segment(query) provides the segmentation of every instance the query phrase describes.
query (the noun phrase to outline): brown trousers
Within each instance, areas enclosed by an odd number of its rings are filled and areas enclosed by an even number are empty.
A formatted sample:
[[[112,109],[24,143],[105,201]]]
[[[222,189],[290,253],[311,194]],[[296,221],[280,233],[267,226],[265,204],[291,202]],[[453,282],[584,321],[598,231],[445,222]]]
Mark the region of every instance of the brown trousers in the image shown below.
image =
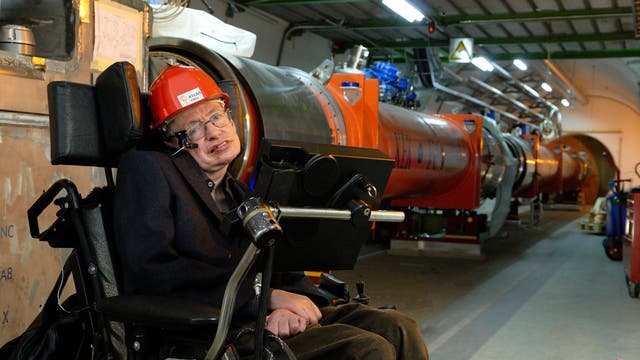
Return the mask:
[[[400,312],[393,310],[383,310],[360,304],[348,304],[335,307],[326,307],[321,309],[323,316],[318,325],[311,326],[304,332],[292,337],[284,339],[298,360],[319,360],[323,359],[338,360],[355,360],[359,359],[376,360],[425,360],[429,358],[422,336],[415,321]],[[277,359],[286,359],[280,352],[274,349]]]

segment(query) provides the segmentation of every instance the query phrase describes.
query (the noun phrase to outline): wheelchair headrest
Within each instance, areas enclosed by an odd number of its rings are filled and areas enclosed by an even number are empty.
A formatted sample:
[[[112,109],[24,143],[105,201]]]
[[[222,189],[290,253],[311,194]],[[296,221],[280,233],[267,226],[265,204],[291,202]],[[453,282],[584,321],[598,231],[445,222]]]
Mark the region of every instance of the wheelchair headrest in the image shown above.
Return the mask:
[[[95,86],[63,81],[51,82],[48,86],[49,113],[50,117],[51,164],[78,165],[104,167],[116,167],[121,153],[133,146],[142,139],[148,127],[148,123],[137,80],[135,69],[131,63],[119,62],[112,65],[98,76]]]

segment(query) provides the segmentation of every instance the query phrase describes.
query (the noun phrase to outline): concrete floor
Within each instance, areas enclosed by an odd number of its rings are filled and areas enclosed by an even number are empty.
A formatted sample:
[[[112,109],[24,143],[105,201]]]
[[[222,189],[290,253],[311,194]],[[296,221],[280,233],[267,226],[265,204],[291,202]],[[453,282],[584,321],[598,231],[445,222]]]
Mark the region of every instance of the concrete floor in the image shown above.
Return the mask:
[[[335,275],[349,283],[353,293],[357,280],[366,280],[365,293],[372,297],[372,306],[392,304],[418,321],[433,360],[537,359],[640,360],[640,300],[628,297],[622,263],[609,260],[604,254],[601,244],[603,236],[579,233],[576,222],[584,216],[584,212],[570,211],[545,211],[540,226],[533,227],[512,223],[505,225],[499,237],[488,240],[485,260],[449,259],[430,257],[390,256],[384,250],[372,251],[374,246],[368,247],[368,253],[360,258],[354,271],[336,271]]]

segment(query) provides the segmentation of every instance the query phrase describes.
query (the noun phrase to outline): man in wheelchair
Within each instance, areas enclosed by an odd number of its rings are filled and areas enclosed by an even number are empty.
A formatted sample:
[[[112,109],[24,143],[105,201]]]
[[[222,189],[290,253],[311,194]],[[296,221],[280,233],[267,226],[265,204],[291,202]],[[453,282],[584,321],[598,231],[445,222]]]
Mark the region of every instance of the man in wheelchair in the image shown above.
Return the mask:
[[[164,295],[188,298],[220,307],[226,284],[236,265],[232,255],[233,241],[220,230],[224,214],[236,207],[250,194],[248,188],[227,173],[228,167],[240,152],[240,141],[228,109],[229,98],[208,75],[199,69],[182,66],[168,67],[150,87],[149,102],[153,117],[151,128],[161,137],[164,148],[160,151],[132,149],[120,159],[114,205],[115,241],[122,263],[123,290],[125,294]],[[266,319],[266,329],[284,340],[298,359],[428,359],[427,351],[415,321],[396,311],[382,310],[361,304],[329,305],[302,274],[288,274],[286,283],[273,283],[268,303],[269,313]],[[257,319],[256,274],[250,272],[239,288],[234,311],[234,322],[239,323]]]
[[[135,72],[130,64],[116,63],[100,75],[94,87],[70,83],[49,85],[49,99],[51,112],[52,164],[61,164],[118,167],[117,180],[113,197],[113,180],[107,170],[108,191],[97,191],[82,200],[73,183],[65,179],[58,181],[35,202],[28,214],[32,236],[49,242],[50,246],[75,248],[42,311],[43,326],[33,326],[11,345],[16,347],[9,359],[23,359],[22,352],[43,353],[40,349],[63,338],[77,336],[46,325],[73,313],[81,322],[83,351],[72,350],[76,358],[162,358],[211,358],[214,347],[216,359],[254,358],[252,354],[270,354],[276,358],[321,359],[428,359],[427,350],[415,321],[395,310],[384,310],[357,303],[331,306],[324,295],[301,273],[277,273],[273,277],[248,269],[248,276],[236,276],[245,258],[237,260],[237,233],[228,231],[225,220],[252,195],[247,187],[226,172],[241,150],[235,124],[228,111],[229,97],[205,72],[195,68],[174,65],[163,71],[150,87],[151,132],[140,142],[138,125],[144,123]],[[80,306],[61,313],[57,293],[72,272]],[[40,234],[37,223],[38,215],[52,203],[61,206],[56,223]],[[227,294],[231,287],[235,296],[232,309],[232,336],[226,338],[224,310],[228,309]],[[254,343],[263,344],[244,334],[260,333],[265,326],[270,340],[261,351],[253,351]],[[215,346],[221,332],[225,335],[223,355]],[[264,319],[264,300],[269,307],[265,322],[256,324],[257,319]],[[56,198],[62,189],[68,194],[65,199]],[[265,284],[267,291],[260,297],[260,284]],[[43,345],[42,334],[52,340]],[[214,335],[217,339],[205,352]],[[98,126],[91,122],[99,117]],[[28,358],[48,358],[36,355]]]
[[[241,203],[249,192],[244,185],[227,174],[228,166],[240,152],[240,141],[228,110],[229,97],[203,72],[194,68],[175,66],[164,71],[152,85],[149,98],[153,119],[151,127],[159,132],[166,145],[164,151],[130,151],[120,160],[114,206],[114,223],[116,244],[123,262],[124,292],[132,294],[165,295],[185,297],[220,307],[226,284],[236,265],[231,256],[232,243],[220,229],[224,214]],[[270,297],[270,313],[267,319],[267,329],[280,337],[288,337],[304,331],[308,326],[317,324],[322,315],[319,308],[308,297],[273,288]],[[255,318],[257,306],[252,274],[240,287],[236,301],[238,314]]]

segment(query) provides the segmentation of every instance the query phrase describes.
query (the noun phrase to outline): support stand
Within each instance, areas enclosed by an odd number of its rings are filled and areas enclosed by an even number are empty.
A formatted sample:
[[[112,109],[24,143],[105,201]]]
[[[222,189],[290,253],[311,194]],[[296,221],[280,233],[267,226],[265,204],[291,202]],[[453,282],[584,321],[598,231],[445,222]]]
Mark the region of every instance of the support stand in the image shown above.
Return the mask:
[[[267,246],[265,255],[266,257],[265,265],[263,270],[262,279],[262,283],[260,295],[259,310],[256,324],[255,339],[255,360],[262,360],[263,351],[262,351],[265,341],[265,337],[264,335],[265,331],[266,319],[269,301],[270,285],[272,275],[274,254],[275,250],[273,244],[272,246]]]

